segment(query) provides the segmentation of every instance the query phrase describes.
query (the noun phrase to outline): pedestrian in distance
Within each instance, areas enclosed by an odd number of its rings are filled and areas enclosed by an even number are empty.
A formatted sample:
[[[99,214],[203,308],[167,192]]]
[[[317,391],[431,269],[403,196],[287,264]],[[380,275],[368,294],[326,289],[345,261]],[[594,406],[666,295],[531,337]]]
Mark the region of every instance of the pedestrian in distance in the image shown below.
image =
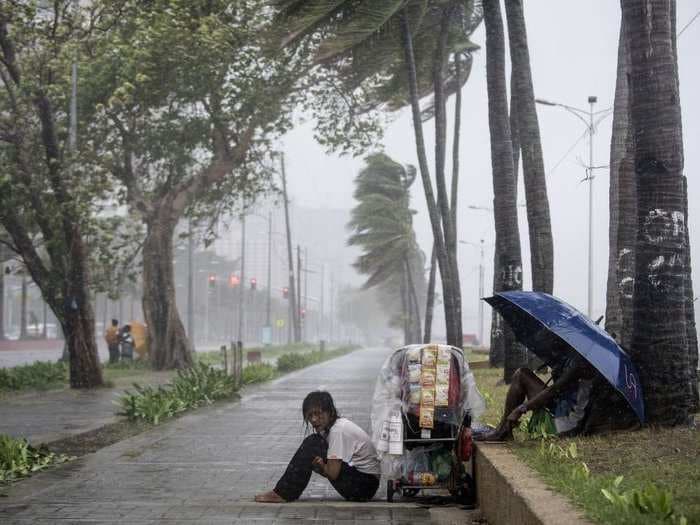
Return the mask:
[[[302,404],[302,416],[307,429],[310,424],[315,431],[305,438],[291,460],[285,472],[273,490],[255,496],[255,501],[265,503],[283,503],[295,501],[300,497],[310,480],[312,471],[328,479],[331,484],[342,497],[350,501],[367,501],[372,499],[379,487],[380,475],[380,463],[375,449],[366,432],[353,422],[339,415],[331,395],[327,392],[315,391],[308,394]]]
[[[133,360],[134,347],[135,345],[133,336],[131,333],[131,326],[127,323],[123,328],[121,334],[120,340],[121,346],[121,360]]]
[[[117,319],[112,319],[110,325],[105,332],[104,336],[109,352],[109,363],[115,363],[119,361],[120,351],[120,338],[119,323]]]

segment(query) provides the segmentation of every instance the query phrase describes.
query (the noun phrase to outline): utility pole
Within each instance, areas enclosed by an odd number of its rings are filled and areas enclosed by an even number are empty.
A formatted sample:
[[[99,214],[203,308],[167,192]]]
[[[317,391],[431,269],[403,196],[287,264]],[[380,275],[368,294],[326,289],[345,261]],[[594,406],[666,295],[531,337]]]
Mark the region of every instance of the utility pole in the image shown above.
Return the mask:
[[[301,308],[301,292],[302,288],[301,277],[301,251],[299,245],[297,245],[297,275],[298,291],[296,305],[298,328],[300,336],[300,340],[303,340],[302,331]]]
[[[271,291],[272,287],[271,278],[271,262],[272,240],[272,212],[268,211],[268,235],[267,268],[267,290],[266,313],[266,326],[270,332],[270,342],[271,340]]]
[[[597,101],[597,96],[589,96],[588,101],[590,106],[589,117],[589,160],[587,177],[589,184],[588,235],[588,276],[587,315],[592,319],[593,299],[592,283],[593,279],[593,181],[594,177],[593,172],[594,168],[593,161],[593,143],[595,128],[593,119],[594,115],[594,105]]]
[[[286,229],[288,260],[288,271],[289,287],[288,294],[290,313],[289,317],[291,322],[289,330],[289,338],[291,343],[292,330],[294,342],[301,342],[301,336],[298,321],[298,311],[296,308],[296,292],[294,272],[294,266],[289,213],[289,203],[287,190],[285,164],[284,159],[284,153],[280,153],[282,185],[284,205]]]
[[[243,212],[240,219],[241,221],[241,274],[239,286],[238,324],[237,341],[242,342],[244,337],[243,330],[245,307],[245,291],[246,287],[245,272],[245,248],[246,238],[245,215]]]
[[[320,313],[318,326],[317,330],[319,339],[323,339],[324,335],[324,317],[325,307],[324,303],[325,277],[325,264],[321,264],[321,279],[320,302]]]

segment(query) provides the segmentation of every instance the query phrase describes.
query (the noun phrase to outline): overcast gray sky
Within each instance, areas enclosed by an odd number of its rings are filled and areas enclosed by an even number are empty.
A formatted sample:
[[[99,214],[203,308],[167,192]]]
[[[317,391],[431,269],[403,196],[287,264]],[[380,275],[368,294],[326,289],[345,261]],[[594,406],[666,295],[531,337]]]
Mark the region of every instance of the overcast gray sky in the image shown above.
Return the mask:
[[[598,96],[597,111],[613,105],[620,12],[619,2],[615,0],[560,0],[556,1],[530,0],[524,3],[535,92],[538,97],[586,109],[588,95]],[[551,212],[555,252],[554,293],[585,312],[587,304],[588,210],[588,184],[580,181],[585,175],[582,163],[588,156],[587,140],[582,140],[555,170],[555,165],[585,131],[584,124],[561,108],[538,106]],[[491,290],[493,266],[493,220],[490,212],[468,209],[468,205],[490,207],[493,200],[487,110],[484,28],[482,24],[472,39],[483,48],[475,55],[472,75],[463,93],[459,219],[459,239],[474,243],[483,238],[486,244],[486,293]],[[353,179],[362,164],[361,159],[328,155],[313,141],[308,124],[285,136],[284,147],[287,154],[290,194],[295,203],[309,207],[350,209],[353,205]],[[700,261],[700,198],[700,185],[696,177],[700,171],[700,154],[695,146],[700,138],[700,100],[691,94],[700,92],[700,74],[697,68],[697,52],[700,47],[700,22],[699,18],[680,36],[678,43],[685,154],[685,172],[688,177],[690,234],[693,260]],[[597,170],[594,185],[594,275],[593,318],[604,314],[608,248],[608,170]],[[462,285],[465,332],[477,332],[478,249],[461,244],[459,255]],[[385,135],[384,150],[398,162],[417,164],[410,114],[405,110],[396,115]],[[413,204],[416,209],[415,226],[421,247],[429,255],[432,241],[422,188],[419,182],[413,188]],[[608,165],[612,116],[600,122],[594,141],[594,165]],[[682,29],[700,10],[700,0],[677,0],[678,30]],[[520,220],[526,290],[530,287],[529,252],[526,223],[523,209]],[[426,126],[427,144],[432,145],[432,122]],[[491,315],[487,307],[487,325]],[[699,285],[694,274],[696,292]]]

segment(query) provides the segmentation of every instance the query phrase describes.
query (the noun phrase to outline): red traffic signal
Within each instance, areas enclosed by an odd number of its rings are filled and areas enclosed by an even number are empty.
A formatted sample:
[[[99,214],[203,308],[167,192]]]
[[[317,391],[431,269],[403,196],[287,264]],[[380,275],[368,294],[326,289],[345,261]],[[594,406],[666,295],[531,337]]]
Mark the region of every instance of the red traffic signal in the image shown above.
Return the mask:
[[[251,278],[250,281],[250,289],[254,291],[257,287],[257,279],[255,278]]]
[[[215,287],[216,285],[216,281],[217,279],[216,274],[209,274],[208,279],[208,283],[210,287]]]
[[[231,274],[229,278],[229,286],[232,288],[236,287],[240,282],[240,278],[235,274]]]
[[[300,311],[301,319],[305,319],[306,311],[303,307]]]
[[[289,295],[289,290],[287,287],[283,287],[282,292],[283,297],[284,299],[288,299]]]

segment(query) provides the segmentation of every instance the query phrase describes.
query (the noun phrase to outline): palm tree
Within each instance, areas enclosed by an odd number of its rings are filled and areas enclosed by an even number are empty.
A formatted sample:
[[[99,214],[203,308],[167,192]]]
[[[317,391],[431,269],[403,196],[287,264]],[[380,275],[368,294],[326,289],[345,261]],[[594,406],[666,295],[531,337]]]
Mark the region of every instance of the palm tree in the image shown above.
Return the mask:
[[[512,87],[516,101],[514,111],[516,115],[520,141],[520,150],[522,158],[530,244],[533,287],[534,290],[551,293],[553,286],[553,242],[542,151],[535,101],[522,0],[509,0],[505,2],[512,69]]]
[[[405,168],[384,154],[374,154],[366,157],[366,167],[357,175],[354,196],[359,203],[352,211],[352,218],[348,225],[353,232],[348,241],[349,245],[359,246],[364,250],[353,266],[368,276],[364,289],[382,285],[399,292],[402,308],[401,318],[404,322],[405,343],[416,343],[421,341],[420,310],[416,285],[417,278],[423,280],[422,271],[423,260],[416,266],[416,260],[420,255],[413,230],[409,188],[416,176],[415,168],[410,166]]]
[[[630,52],[625,36],[625,26],[621,23],[618,51],[617,78],[615,96],[610,156],[610,180],[609,197],[610,213],[609,236],[609,257],[606,310],[606,330],[617,337],[624,348],[630,348],[632,328],[635,246],[637,223],[636,200],[636,185],[634,169],[634,152],[630,119],[630,88],[629,84],[630,64]],[[628,428],[636,423],[636,417],[625,400],[604,380],[597,380],[594,384],[590,413],[586,423],[586,432],[591,433],[601,430],[607,431],[617,428]]]
[[[480,22],[480,11],[472,0],[435,1],[405,0],[387,2],[343,0],[334,1],[312,0],[301,2],[294,0],[276,0],[279,21],[287,23],[287,35],[282,45],[290,45],[311,34],[321,36],[317,56],[320,62],[337,64],[345,72],[352,87],[368,79],[385,79],[375,88],[375,105],[396,109],[410,103],[420,172],[428,208],[442,283],[448,343],[458,346],[462,344],[461,303],[456,252],[456,229],[447,196],[444,171],[445,161],[444,103],[448,92],[460,89],[467,76],[460,76],[459,68],[446,64],[447,57],[455,53],[467,53],[476,48],[467,38]],[[436,200],[428,167],[422,123],[424,115],[420,107],[420,98],[434,92],[433,114],[436,121]]]
[[[610,157],[610,181],[609,196],[610,214],[609,237],[609,252],[606,315],[606,330],[619,336],[621,343],[628,348],[632,337],[632,303],[634,283],[636,228],[637,230],[636,185],[634,169],[634,148],[630,118],[630,88],[629,84],[630,64],[630,52],[625,35],[624,25],[621,23],[618,52],[617,77],[614,107]]]
[[[683,148],[677,60],[675,45],[675,2],[671,0],[622,0],[622,15],[626,44],[630,51],[630,112],[634,146],[634,162],[637,186],[637,233],[635,245],[635,266],[633,328],[631,351],[639,366],[648,419],[652,423],[673,425],[686,423],[697,405],[697,376],[693,366],[697,352],[695,326],[688,323],[688,298],[693,296],[690,276],[689,237],[687,231],[687,192],[683,166]]]
[[[496,244],[494,266],[494,292],[522,289],[522,268],[517,211],[517,180],[515,174],[513,160],[513,147],[511,139],[506,88],[504,32],[499,0],[484,0],[484,21],[486,29],[487,79],[491,152],[494,194],[494,214],[496,234]],[[513,333],[502,321],[494,311],[494,320],[492,324],[490,362],[494,367],[504,363],[504,379],[508,384],[514,371],[525,364],[526,358],[522,346],[517,344]]]

